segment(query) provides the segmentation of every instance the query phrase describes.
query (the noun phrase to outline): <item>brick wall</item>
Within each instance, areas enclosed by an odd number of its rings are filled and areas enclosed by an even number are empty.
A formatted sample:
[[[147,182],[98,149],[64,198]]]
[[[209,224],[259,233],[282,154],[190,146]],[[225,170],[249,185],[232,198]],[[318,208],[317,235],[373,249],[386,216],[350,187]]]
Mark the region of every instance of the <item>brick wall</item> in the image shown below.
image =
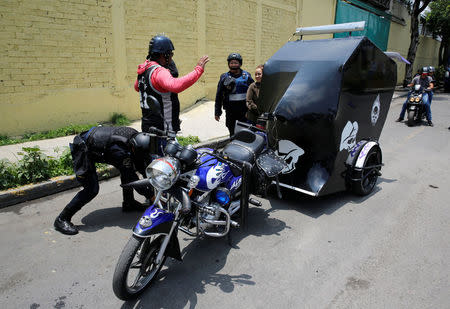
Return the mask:
[[[219,75],[227,70],[226,56],[231,52],[240,52],[244,59],[244,68],[253,74],[256,65],[264,62],[287,41],[302,19],[302,8],[314,5],[315,0],[173,0],[168,3],[163,1],[139,0],[1,0],[0,5],[0,49],[2,53],[0,63],[0,109],[4,117],[0,124],[0,134],[19,134],[29,131],[37,131],[59,127],[73,123],[86,123],[107,120],[113,112],[122,112],[134,119],[139,118],[140,112],[137,93],[133,89],[137,65],[146,59],[150,37],[158,33],[164,33],[172,39],[175,46],[175,60],[181,75],[190,72],[203,54],[208,54],[211,60],[202,79],[179,96],[183,109],[203,97],[213,99]],[[326,18],[317,17],[317,24],[333,23],[327,10]],[[334,7],[328,7],[329,12],[334,12]]]
[[[111,21],[109,3],[104,1],[41,1],[0,1],[1,16],[0,27],[2,35],[1,40],[1,69],[0,94],[13,94],[18,97],[23,93],[38,92],[43,93],[68,88],[84,88],[111,87],[111,81],[109,77],[112,73],[111,60],[111,32],[110,27]]]

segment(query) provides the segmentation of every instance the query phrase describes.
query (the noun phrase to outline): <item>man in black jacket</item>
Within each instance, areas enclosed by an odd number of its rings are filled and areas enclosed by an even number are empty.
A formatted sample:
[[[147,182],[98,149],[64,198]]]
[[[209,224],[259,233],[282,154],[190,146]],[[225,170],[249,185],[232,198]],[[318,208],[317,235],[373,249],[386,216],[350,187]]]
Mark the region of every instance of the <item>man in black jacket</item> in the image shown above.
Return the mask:
[[[73,235],[78,233],[77,229],[71,222],[72,216],[97,195],[99,190],[98,176],[95,167],[96,162],[106,163],[115,166],[120,172],[122,184],[131,182],[139,179],[136,173],[136,171],[145,176],[145,169],[150,160],[150,149],[151,137],[146,133],[140,133],[133,128],[125,127],[106,127],[100,126],[92,128],[88,131],[82,133],[74,138],[74,142],[70,145],[76,177],[83,187],[62,211],[55,221],[54,228],[64,234]],[[134,200],[133,192],[133,188],[123,188],[123,197],[122,210],[127,211],[143,209],[141,204]],[[150,186],[143,189],[136,189],[140,194],[150,198],[154,193]]]
[[[234,133],[236,121],[246,122],[248,120],[245,116],[248,109],[246,103],[246,95],[249,85],[254,82],[249,72],[241,69],[242,63],[242,56],[238,53],[231,53],[227,58],[229,70],[228,72],[222,74],[218,83],[215,102],[215,120],[219,121],[222,114],[222,107],[226,112],[226,125],[229,131],[231,137]]]

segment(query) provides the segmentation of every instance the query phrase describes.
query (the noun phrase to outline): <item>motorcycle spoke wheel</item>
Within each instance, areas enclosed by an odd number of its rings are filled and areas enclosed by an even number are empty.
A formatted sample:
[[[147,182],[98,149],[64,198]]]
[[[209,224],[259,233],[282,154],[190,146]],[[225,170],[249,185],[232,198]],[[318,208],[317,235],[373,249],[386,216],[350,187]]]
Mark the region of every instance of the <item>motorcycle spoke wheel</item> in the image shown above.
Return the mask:
[[[166,257],[164,256],[158,265],[155,261],[157,256],[165,235],[161,235],[153,240],[146,238],[141,238],[134,236],[129,240],[120,257],[113,278],[113,290],[117,297],[123,300],[128,300],[137,296],[156,279],[165,262]]]

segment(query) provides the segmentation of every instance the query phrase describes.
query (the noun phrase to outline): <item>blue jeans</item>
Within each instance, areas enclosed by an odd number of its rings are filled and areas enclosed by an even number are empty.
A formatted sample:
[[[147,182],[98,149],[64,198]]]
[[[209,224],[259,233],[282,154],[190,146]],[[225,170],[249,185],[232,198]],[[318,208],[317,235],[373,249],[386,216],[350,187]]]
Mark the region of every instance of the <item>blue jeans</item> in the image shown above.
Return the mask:
[[[432,92],[434,91],[430,91],[429,94],[429,105],[431,106],[432,101],[434,93]]]
[[[425,107],[426,115],[427,120],[430,121],[432,120],[431,110],[429,98],[429,95],[426,91],[423,95],[422,100]],[[407,107],[407,104],[410,96],[409,94],[407,99],[403,104],[401,112],[399,116],[400,119],[403,119],[405,115]]]

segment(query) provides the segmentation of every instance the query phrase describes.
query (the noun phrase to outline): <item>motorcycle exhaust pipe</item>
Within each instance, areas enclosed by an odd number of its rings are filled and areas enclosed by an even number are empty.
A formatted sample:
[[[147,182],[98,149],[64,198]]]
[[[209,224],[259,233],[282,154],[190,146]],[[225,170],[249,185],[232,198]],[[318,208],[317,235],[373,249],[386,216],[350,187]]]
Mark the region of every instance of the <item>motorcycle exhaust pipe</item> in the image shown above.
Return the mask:
[[[259,201],[252,198],[249,198],[249,203],[255,206],[260,207],[262,206],[262,203]]]
[[[231,223],[231,219],[229,214],[226,210],[221,207],[218,207],[218,209],[221,213],[225,215],[225,220],[226,221],[205,219],[201,220],[209,224],[216,225],[220,225],[225,226],[225,231],[221,233],[215,232],[204,232],[205,235],[213,237],[222,237],[228,234],[230,227]]]

